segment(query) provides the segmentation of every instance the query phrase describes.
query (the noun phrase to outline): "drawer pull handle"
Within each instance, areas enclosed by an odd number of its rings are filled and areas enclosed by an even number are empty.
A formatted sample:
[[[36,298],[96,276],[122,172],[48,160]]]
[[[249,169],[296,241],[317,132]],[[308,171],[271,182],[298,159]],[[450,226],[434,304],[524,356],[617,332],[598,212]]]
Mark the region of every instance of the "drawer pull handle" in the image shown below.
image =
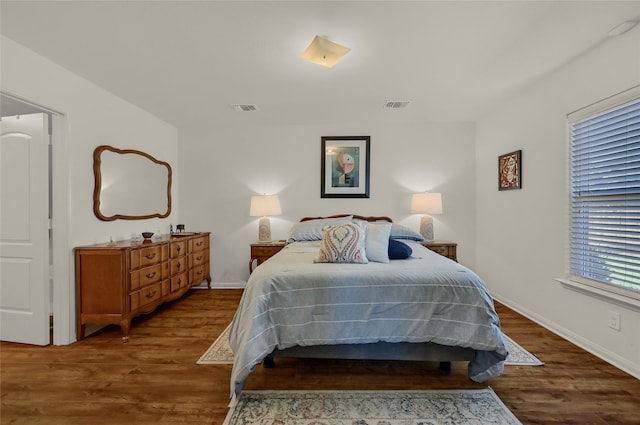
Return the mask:
[[[153,273],[149,273],[145,275],[148,279],[149,279],[153,278],[156,274],[158,272],[151,272]]]
[[[179,278],[177,284],[178,282],[178,286],[181,286],[182,281],[181,278]]]
[[[176,249],[178,253],[181,251],[181,247],[179,244]]]
[[[201,270],[197,272],[197,275],[202,275],[203,271]]]
[[[151,298],[152,298],[156,295],[157,291],[158,290],[154,290],[153,292],[146,294],[146,297],[150,299]]]
[[[181,264],[182,263],[178,262],[176,268],[179,269],[181,268]]]
[[[145,258],[149,259],[150,260],[154,258],[155,258],[156,254],[155,251],[154,253],[146,255]]]
[[[198,261],[202,260],[203,256],[199,256],[195,259]]]
[[[199,242],[198,243],[197,241],[196,246],[200,247],[198,246],[202,246],[203,242],[201,241]]]

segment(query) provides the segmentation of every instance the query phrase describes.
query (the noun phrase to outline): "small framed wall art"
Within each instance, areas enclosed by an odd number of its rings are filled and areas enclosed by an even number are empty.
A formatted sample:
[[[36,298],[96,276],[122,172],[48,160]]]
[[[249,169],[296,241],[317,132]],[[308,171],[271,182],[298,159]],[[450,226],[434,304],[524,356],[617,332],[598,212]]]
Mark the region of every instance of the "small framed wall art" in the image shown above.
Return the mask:
[[[333,137],[326,136],[321,138],[321,198],[370,198],[370,193],[370,136],[355,136]]]
[[[500,155],[498,159],[498,169],[499,185],[498,189],[501,191],[506,190],[521,189],[521,171],[522,151],[518,150],[502,155]]]

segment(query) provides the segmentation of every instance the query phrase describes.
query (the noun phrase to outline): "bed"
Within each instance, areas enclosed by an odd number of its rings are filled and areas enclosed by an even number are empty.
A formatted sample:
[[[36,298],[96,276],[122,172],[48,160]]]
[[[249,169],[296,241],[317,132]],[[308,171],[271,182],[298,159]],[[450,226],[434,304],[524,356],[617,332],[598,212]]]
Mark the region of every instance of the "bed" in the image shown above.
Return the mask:
[[[422,246],[420,235],[386,217],[366,217],[355,215],[338,215],[329,217],[304,218],[293,226],[285,247],[279,252],[254,270],[249,279],[232,323],[229,341],[234,354],[230,388],[232,397],[240,393],[245,381],[258,364],[279,356],[321,358],[412,360],[445,362],[469,360],[468,375],[473,381],[482,382],[502,374],[508,349],[501,332],[499,320],[485,283],[471,270]]]

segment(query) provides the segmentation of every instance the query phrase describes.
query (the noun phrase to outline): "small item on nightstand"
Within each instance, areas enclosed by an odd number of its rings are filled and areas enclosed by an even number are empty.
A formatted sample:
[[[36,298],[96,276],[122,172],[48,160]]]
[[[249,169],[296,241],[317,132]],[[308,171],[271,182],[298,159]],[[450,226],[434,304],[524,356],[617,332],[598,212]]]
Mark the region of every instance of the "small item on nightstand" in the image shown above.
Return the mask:
[[[152,232],[143,232],[141,233],[144,239],[149,239],[155,234]]]
[[[177,226],[177,230],[175,230],[179,233],[184,232],[185,230],[185,225],[183,224],[178,224]]]

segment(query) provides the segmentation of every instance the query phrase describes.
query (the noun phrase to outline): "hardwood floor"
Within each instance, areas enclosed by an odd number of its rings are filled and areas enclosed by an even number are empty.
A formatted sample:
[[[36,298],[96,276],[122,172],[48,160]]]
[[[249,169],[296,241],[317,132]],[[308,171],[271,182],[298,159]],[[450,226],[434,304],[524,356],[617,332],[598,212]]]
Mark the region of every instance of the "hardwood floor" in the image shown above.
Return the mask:
[[[35,347],[10,343],[0,343],[1,412],[0,423],[37,425],[164,424],[222,424],[227,412],[231,365],[197,365],[196,361],[230,321],[241,296],[241,290],[193,290],[181,300],[162,306],[154,313],[134,319],[128,343],[121,343],[119,328],[109,327],[70,346]],[[523,424],[640,424],[640,381],[593,356],[501,305],[497,305],[504,332],[525,348],[539,356],[547,365],[540,367],[506,366],[504,375],[485,384],[476,384],[466,377],[466,363],[455,363],[451,375],[443,375],[434,364],[405,362],[323,361],[276,359],[276,367],[272,369],[257,368],[248,378],[245,389],[343,390],[352,389],[398,390],[483,388],[489,385]]]

